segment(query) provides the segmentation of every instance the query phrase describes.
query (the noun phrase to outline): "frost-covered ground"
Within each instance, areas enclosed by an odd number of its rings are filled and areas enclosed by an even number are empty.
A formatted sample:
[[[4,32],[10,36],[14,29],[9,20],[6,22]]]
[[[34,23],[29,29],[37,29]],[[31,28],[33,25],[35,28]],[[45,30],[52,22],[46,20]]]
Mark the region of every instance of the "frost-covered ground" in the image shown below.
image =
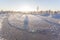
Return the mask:
[[[3,39],[10,40],[60,40],[60,14],[48,15],[47,14],[39,15],[26,14],[22,14],[16,13],[18,14],[0,14],[0,32],[1,40],[5,40]]]

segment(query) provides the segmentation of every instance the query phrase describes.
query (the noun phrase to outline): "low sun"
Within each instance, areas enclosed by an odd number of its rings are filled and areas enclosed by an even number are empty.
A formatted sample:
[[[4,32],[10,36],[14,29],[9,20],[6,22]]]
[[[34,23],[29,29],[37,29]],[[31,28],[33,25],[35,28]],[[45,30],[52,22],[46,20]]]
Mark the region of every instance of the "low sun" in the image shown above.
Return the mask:
[[[24,6],[21,6],[19,10],[23,12],[33,11],[33,8],[31,6],[27,5],[22,5]]]

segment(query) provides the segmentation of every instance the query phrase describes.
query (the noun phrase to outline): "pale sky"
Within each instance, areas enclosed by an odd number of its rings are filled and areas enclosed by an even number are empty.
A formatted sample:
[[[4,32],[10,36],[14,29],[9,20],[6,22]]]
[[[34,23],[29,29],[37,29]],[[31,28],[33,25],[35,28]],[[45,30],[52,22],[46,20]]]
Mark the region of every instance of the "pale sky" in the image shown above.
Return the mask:
[[[32,10],[36,10],[36,7],[39,6],[40,10],[50,10],[48,9],[53,10],[60,10],[60,0],[0,0],[0,11],[1,9],[6,10],[16,10],[20,11],[24,9],[25,10],[30,10],[28,9]]]

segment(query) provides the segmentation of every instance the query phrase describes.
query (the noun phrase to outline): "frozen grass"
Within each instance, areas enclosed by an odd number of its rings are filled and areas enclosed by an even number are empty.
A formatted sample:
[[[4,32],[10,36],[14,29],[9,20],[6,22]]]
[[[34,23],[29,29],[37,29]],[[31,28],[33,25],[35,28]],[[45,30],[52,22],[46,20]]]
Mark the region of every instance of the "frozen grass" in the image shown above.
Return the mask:
[[[10,14],[9,16],[2,14],[5,16],[1,16],[2,20],[1,18],[2,22],[1,24],[2,24],[1,28],[1,32],[0,33],[2,38],[0,39],[3,40],[60,40],[60,24],[58,23],[59,21],[59,19],[56,19],[51,17],[45,16],[47,17],[39,15],[35,15],[27,14],[29,15],[21,14]]]

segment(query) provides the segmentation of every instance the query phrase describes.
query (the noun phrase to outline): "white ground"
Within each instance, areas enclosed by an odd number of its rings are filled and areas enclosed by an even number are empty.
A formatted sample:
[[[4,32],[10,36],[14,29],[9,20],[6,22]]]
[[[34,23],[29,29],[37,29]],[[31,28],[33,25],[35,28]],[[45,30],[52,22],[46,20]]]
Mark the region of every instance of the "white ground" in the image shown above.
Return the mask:
[[[21,29],[24,30],[25,29],[29,32],[36,32],[37,30],[46,29],[51,29],[52,32],[54,30],[55,31],[60,29],[60,19],[56,19],[51,17],[47,17],[38,15],[24,14],[10,14],[8,17],[7,14],[1,14],[0,17],[0,31],[3,27],[2,28],[3,24],[3,21],[6,21],[5,24],[8,23],[14,28],[18,29],[17,30]],[[60,35],[59,31],[57,31],[58,35]],[[5,20],[6,18],[7,20],[8,21]],[[5,33],[5,28],[4,31]],[[53,32],[52,34],[54,34]],[[7,25],[6,24],[6,26],[7,26]]]

